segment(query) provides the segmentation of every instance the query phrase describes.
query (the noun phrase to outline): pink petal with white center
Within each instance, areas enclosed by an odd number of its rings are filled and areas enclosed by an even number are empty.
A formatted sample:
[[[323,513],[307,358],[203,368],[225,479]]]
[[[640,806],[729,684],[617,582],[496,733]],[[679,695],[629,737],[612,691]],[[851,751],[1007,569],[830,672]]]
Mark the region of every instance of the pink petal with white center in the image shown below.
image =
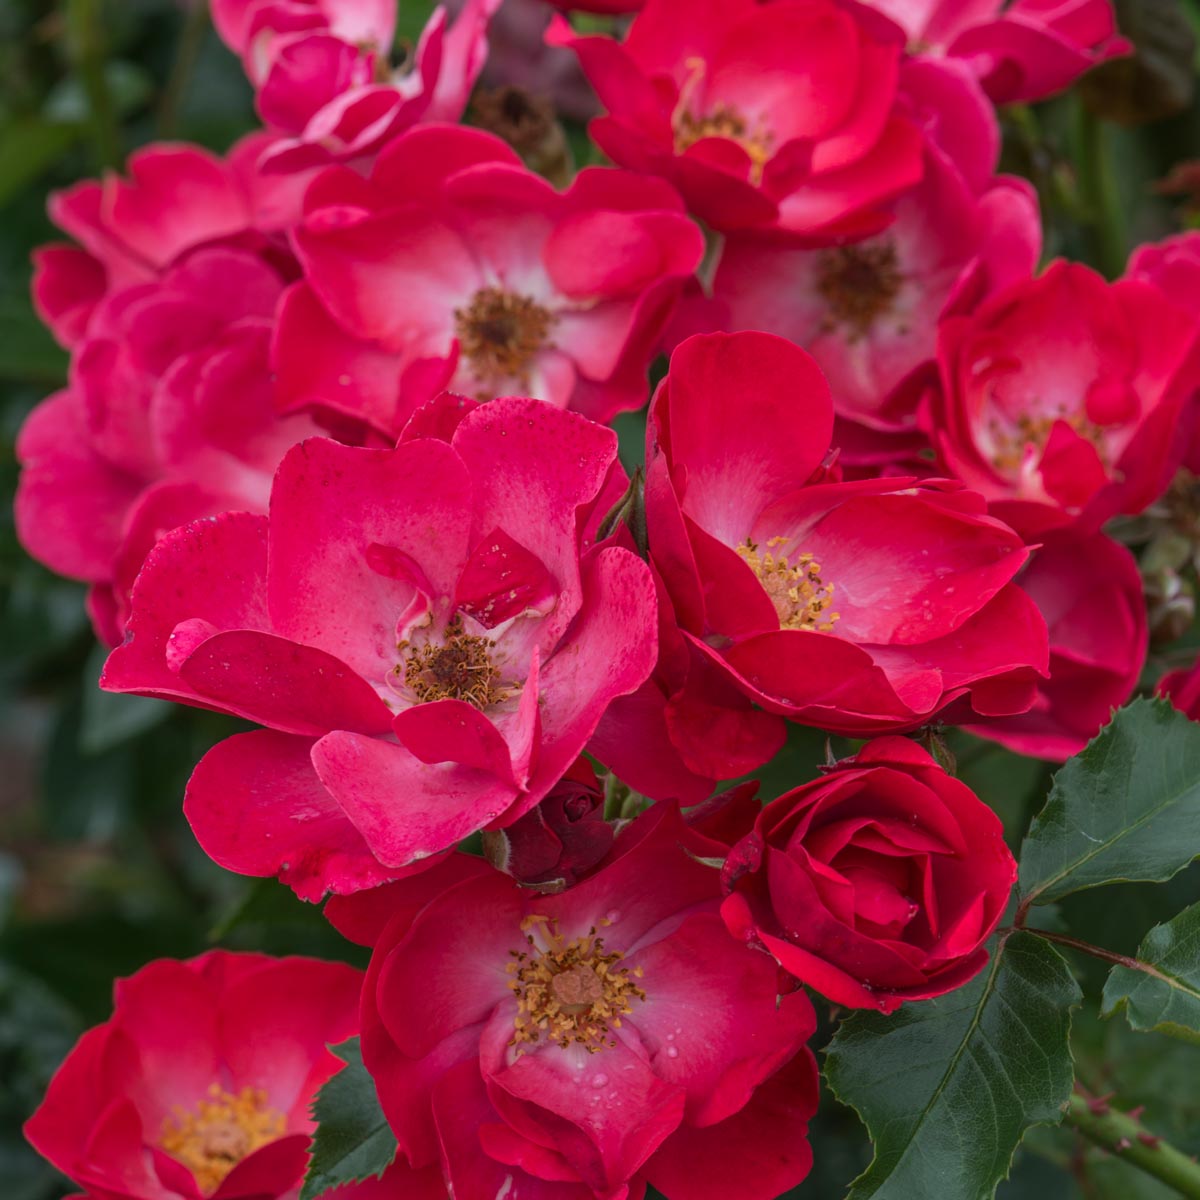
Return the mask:
[[[275,633],[328,651],[379,688],[399,661],[398,642],[408,635],[397,622],[410,622],[428,609],[445,615],[466,559],[472,487],[463,463],[449,446],[431,441],[405,443],[393,451],[355,450],[324,439],[310,439],[289,452],[277,472],[271,503],[269,601]]]

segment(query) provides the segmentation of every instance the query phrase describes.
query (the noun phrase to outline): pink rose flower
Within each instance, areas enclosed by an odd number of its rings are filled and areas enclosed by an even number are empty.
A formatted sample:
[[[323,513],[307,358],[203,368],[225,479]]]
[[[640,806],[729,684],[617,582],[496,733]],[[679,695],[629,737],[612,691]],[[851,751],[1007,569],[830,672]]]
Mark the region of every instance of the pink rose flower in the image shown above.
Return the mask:
[[[653,402],[648,430],[646,502],[651,552],[691,650],[767,712],[853,736],[917,727],[958,699],[983,716],[1026,711],[1048,662],[1045,624],[1030,598],[1011,582],[1030,553],[1015,532],[987,514],[984,499],[951,481],[892,478],[827,483],[821,470],[828,453],[833,414],[828,387],[812,359],[795,345],[765,333],[699,335],[681,344]]]
[[[992,100],[997,104],[1025,103],[1042,99],[1066,88],[1096,64],[1131,52],[1131,44],[1117,33],[1111,0],[957,0],[871,0],[872,5],[903,26],[913,52],[922,55],[944,55],[963,61],[977,76]]]
[[[281,313],[276,349],[280,401],[286,408],[316,407],[367,421],[386,436],[395,437],[415,409],[445,388],[484,400],[507,394],[531,394],[602,421],[645,402],[647,366],[679,290],[700,261],[704,241],[670,188],[659,181],[615,170],[585,169],[563,194],[523,166],[514,152],[493,135],[465,128],[438,126],[415,129],[389,145],[366,182],[349,171],[327,173],[308,191],[306,218],[294,237],[306,279],[289,292]]]
[[[308,1163],[310,1137],[315,1127],[309,1110],[318,1088],[341,1068],[341,1061],[326,1048],[356,1034],[362,973],[342,964],[217,950],[188,961],[158,960],[116,984],[114,1016],[82,1037],[52,1079],[45,1099],[25,1126],[26,1137],[41,1154],[98,1200],[294,1200]],[[446,1195],[437,1171],[413,1171],[402,1163],[388,1170],[389,1185],[413,1200],[441,1200]],[[336,1191],[337,1200],[383,1200],[377,1183]]]
[[[573,47],[608,113],[589,125],[594,140],[617,165],[666,177],[680,189],[691,211],[718,230],[771,227],[830,240],[874,232],[888,223],[887,203],[921,178],[920,132],[896,109],[897,80],[903,48],[898,29],[865,11],[828,0],[789,0],[763,5],[751,0],[647,0],[622,43],[604,36],[576,36],[561,17],[549,28],[549,41]]]
[[[109,658],[102,685],[222,710],[267,726],[220,743],[203,759],[190,781],[185,809],[204,849],[221,865],[251,875],[277,874],[307,898],[373,886],[484,827],[510,824],[545,797],[583,750],[611,698],[637,689],[654,664],[656,615],[652,580],[644,562],[622,547],[590,545],[598,522],[621,489],[614,433],[536,400],[510,398],[480,407],[447,398],[393,450],[352,449],[317,437],[292,449],[275,475],[268,517],[232,512],[179,529],[153,550],[134,588],[128,640]]]
[[[885,231],[867,240],[824,248],[782,245],[769,234],[741,233],[728,235],[711,288],[721,329],[760,329],[787,337],[810,352],[830,382],[838,418],[854,427],[837,433],[846,463],[877,462],[910,454],[926,441],[917,426],[917,408],[935,372],[936,329],[943,316],[974,307],[984,296],[1033,273],[1040,255],[1041,231],[1036,195],[1024,180],[993,174],[1000,147],[992,109],[968,75],[940,63],[909,63],[900,76],[914,107],[934,107],[922,123],[930,127],[922,183],[895,201],[894,220]],[[977,181],[980,146],[987,162],[985,178]],[[936,141],[939,131],[948,140],[945,148]],[[955,157],[964,142],[962,162]]]
[[[998,925],[1016,878],[1016,863],[1005,845],[1000,819],[964,784],[946,774],[923,749],[905,738],[881,737],[833,767],[823,777],[788,792],[763,808],[754,830],[731,850],[721,875],[728,896],[721,911],[732,934],[764,948],[789,972],[839,1005],[892,1012],[904,1001],[938,996],[966,984],[988,961],[984,943]]]
[[[815,1028],[812,1007],[801,990],[780,993],[777,968],[769,958],[730,938],[721,920],[719,875],[690,855],[724,850],[687,829],[672,805],[658,805],[625,829],[603,868],[578,885],[551,897],[532,893],[483,864],[448,863],[389,888],[392,918],[379,930],[383,899],[367,893],[336,902],[332,914],[339,926],[377,935],[363,998],[363,1055],[402,1151],[416,1167],[440,1160],[456,1196],[518,1195],[536,1200],[633,1200],[651,1183],[670,1200],[771,1200],[802,1180],[812,1164],[805,1128],[816,1107],[816,1070],[805,1042]],[[370,917],[354,914],[362,900]]]
[[[1038,277],[1009,286],[972,312],[944,320],[939,331],[940,392],[931,415],[931,435],[943,462],[952,473],[993,502],[993,511],[1033,534],[1050,525],[1078,521],[1084,529],[1095,529],[1115,513],[1137,514],[1162,493],[1182,460],[1191,431],[1191,400],[1199,380],[1197,322],[1155,286],[1132,278],[1110,284],[1090,268],[1059,260]]]
[[[299,183],[263,179],[252,165],[272,139],[260,133],[243,138],[223,160],[193,145],[152,143],[128,158],[128,179],[112,174],[101,181],[87,180],[51,195],[48,208],[51,219],[83,248],[53,243],[34,252],[33,299],[39,315],[63,345],[71,349],[82,338],[99,302],[110,291],[154,280],[192,250],[214,243],[291,259],[280,233],[299,213]]]
[[[1028,713],[969,726],[972,733],[998,741],[1021,754],[1062,761],[1079,752],[1132,696],[1138,684],[1147,653],[1147,615],[1142,581],[1135,558],[1127,549],[1100,533],[1084,534],[1074,528],[1044,533],[1031,561],[1016,581],[1035,602],[1046,619],[1050,641],[1049,678],[1039,683],[1037,699]]]
[[[229,509],[265,512],[272,476],[284,452],[297,441],[320,431],[308,416],[276,416],[268,357],[273,314],[285,281],[269,255],[237,246],[208,244],[145,279],[110,289],[99,303],[74,347],[70,385],[35,408],[20,432],[16,452],[23,467],[14,508],[18,533],[27,551],[56,571],[92,584],[89,606],[100,638],[114,645],[120,642],[128,615],[129,590],[146,554],[164,532],[191,520]]]
[[[380,151],[391,139],[420,121],[458,121],[487,53],[487,24],[501,0],[467,0],[453,25],[448,28],[446,9],[436,8],[409,60],[394,71],[389,60],[395,34],[396,6],[393,0],[213,0],[213,20],[224,42],[242,58],[263,122],[282,137],[263,154],[262,167],[277,172],[294,172],[329,163],[367,159]]]

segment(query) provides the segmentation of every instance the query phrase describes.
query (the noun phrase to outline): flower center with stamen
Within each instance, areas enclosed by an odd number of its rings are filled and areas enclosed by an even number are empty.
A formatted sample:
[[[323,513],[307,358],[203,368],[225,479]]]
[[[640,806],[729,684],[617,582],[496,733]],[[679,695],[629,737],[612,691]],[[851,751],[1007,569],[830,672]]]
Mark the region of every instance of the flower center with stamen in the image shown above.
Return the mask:
[[[491,654],[495,641],[463,632],[460,618],[456,617],[447,627],[444,639],[439,645],[431,642],[418,647],[408,647],[403,663],[394,669],[419,703],[449,698],[465,701],[481,710],[506,698],[508,691],[500,685],[501,670],[492,662]]]
[[[708,114],[700,115],[684,109],[678,112],[674,122],[674,150],[680,155],[699,140],[712,137],[728,138],[738,143],[751,159],[751,181],[756,185],[761,183],[764,166],[771,156],[772,135],[762,126],[752,131],[744,116],[735,109],[725,104],[717,104]]]
[[[751,540],[737,547],[737,552],[751,568],[774,605],[782,629],[802,629],[830,632],[841,614],[828,611],[833,599],[834,585],[821,579],[821,567],[812,554],[800,554],[792,563],[786,555],[771,554],[771,550],[787,540],[777,536],[766,543],[768,548],[765,553]]]
[[[513,380],[526,389],[529,385],[529,366],[536,355],[548,345],[548,336],[555,319],[552,313],[528,297],[493,287],[485,287],[476,292],[467,306],[454,311],[455,334],[474,374],[486,390],[493,390],[506,380]]]
[[[546,1041],[565,1049],[572,1045],[581,1045],[591,1054],[617,1045],[611,1031],[622,1026],[622,1017],[631,1014],[633,1000],[645,1001],[646,993],[635,981],[643,977],[642,969],[617,966],[623,957],[620,952],[605,950],[604,940],[593,926],[586,935],[567,941],[559,935],[555,921],[537,913],[524,919],[521,926],[528,950],[510,952],[513,960],[505,966],[518,1007],[510,1046],[519,1047]],[[536,929],[542,944],[530,932]]]
[[[1062,421],[1081,437],[1093,443],[1103,461],[1106,456],[1100,428],[1082,412],[1071,413],[1061,406],[1057,412],[1036,414],[1020,413],[1011,424],[993,416],[987,424],[992,449],[991,460],[995,466],[1004,472],[1019,473],[1026,461],[1026,447],[1033,446],[1040,452],[1044,450],[1056,423]]]
[[[165,1118],[159,1142],[161,1149],[191,1170],[201,1191],[206,1195],[216,1191],[235,1167],[256,1150],[286,1134],[286,1116],[268,1106],[266,1091],[248,1086],[234,1095],[214,1083],[209,1089],[207,1098],[201,1100],[190,1113],[178,1108],[175,1117]]]
[[[830,248],[821,252],[817,264],[817,289],[829,307],[829,324],[848,326],[855,337],[864,336],[878,317],[890,310],[904,280],[895,247],[889,240],[870,243]]]

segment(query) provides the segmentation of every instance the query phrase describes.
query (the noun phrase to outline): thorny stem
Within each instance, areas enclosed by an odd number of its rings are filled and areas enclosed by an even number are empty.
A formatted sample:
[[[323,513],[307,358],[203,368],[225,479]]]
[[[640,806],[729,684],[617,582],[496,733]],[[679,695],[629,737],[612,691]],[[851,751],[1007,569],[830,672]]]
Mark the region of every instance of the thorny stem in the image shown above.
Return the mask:
[[[1090,1098],[1077,1090],[1071,1097],[1066,1114],[1066,1122],[1092,1142],[1164,1183],[1183,1196],[1200,1200],[1200,1165],[1150,1132],[1132,1115],[1113,1108],[1102,1098]]]
[[[1139,959],[1124,955],[1066,935],[1038,928],[1029,928],[1025,931],[1052,942],[1087,954],[1100,960],[1159,978],[1170,983],[1168,977],[1151,964]]]

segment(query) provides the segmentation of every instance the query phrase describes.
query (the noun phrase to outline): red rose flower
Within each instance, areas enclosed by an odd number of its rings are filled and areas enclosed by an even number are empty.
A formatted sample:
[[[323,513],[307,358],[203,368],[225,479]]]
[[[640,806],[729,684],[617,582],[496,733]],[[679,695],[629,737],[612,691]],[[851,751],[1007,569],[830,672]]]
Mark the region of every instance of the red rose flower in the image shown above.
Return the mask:
[[[440,1160],[456,1195],[466,1198],[517,1195],[535,1200],[634,1200],[650,1182],[671,1200],[771,1200],[802,1180],[812,1163],[804,1132],[816,1105],[816,1066],[804,1043],[815,1027],[811,1005],[799,989],[780,996],[778,970],[766,956],[730,938],[719,916],[719,875],[690,855],[721,853],[723,847],[687,829],[673,805],[656,805],[625,829],[605,866],[586,880],[552,897],[530,892],[480,861],[453,856],[422,875],[335,902],[331,915],[342,929],[373,935],[374,952],[363,994],[363,1054],[402,1152],[418,1167]],[[379,924],[390,900],[391,919]]]
[[[648,430],[646,504],[650,549],[691,651],[764,710],[851,736],[915,727],[963,696],[980,715],[1007,715],[1028,709],[1047,658],[1045,624],[1031,600],[1011,582],[1030,553],[1012,529],[986,514],[983,499],[951,481],[890,478],[841,483],[823,481],[833,415],[828,388],[809,355],[790,343],[766,333],[694,336],[677,349],[653,402]],[[680,719],[669,724],[672,741],[700,740],[691,757],[703,757],[710,726]],[[737,744],[727,729],[720,744]]]
[[[284,299],[275,348],[281,404],[330,410],[367,422],[394,439],[415,409],[446,388],[484,401],[503,395],[530,395],[607,422],[616,412],[645,404],[647,366],[679,291],[701,260],[704,238],[682,211],[679,197],[662,181],[610,169],[584,169],[562,194],[525,167],[507,144],[481,130],[429,125],[397,138],[380,156],[368,181],[348,170],[327,172],[308,190],[305,219],[294,237],[306,278]]]
[[[1028,713],[968,726],[971,732],[997,741],[1022,754],[1061,761],[1080,751],[1110,719],[1113,710],[1128,702],[1137,686],[1147,653],[1147,613],[1142,580],[1135,558],[1128,550],[1101,533],[1086,534],[1070,529],[1042,534],[1042,544],[1016,582],[1035,601],[1047,622],[1050,644],[1049,677],[1038,685],[1038,697]]]
[[[907,64],[901,76],[906,99],[929,129],[922,183],[896,200],[893,221],[885,231],[863,241],[823,248],[782,245],[768,233],[732,233],[724,243],[713,283],[712,302],[723,330],[758,329],[787,337],[811,353],[829,381],[840,426],[837,435],[843,462],[881,461],[883,448],[894,445],[893,458],[918,450],[927,443],[917,426],[917,407],[935,374],[936,329],[944,315],[969,310],[987,295],[1034,272],[1041,248],[1041,231],[1036,196],[1024,180],[993,174],[1000,147],[994,112],[968,75],[940,63]]]
[[[174,530],[152,551],[134,587],[129,637],[108,659],[102,683],[108,690],[141,692],[243,716],[267,728],[230,737],[207,753],[190,780],[185,809],[202,845],[221,865],[253,875],[277,874],[307,898],[373,886],[482,828],[509,824],[542,800],[583,751],[610,700],[638,688],[654,666],[656,617],[653,583],[645,563],[620,545],[591,545],[596,523],[612,503],[605,489],[621,483],[614,432],[535,400],[508,397],[482,407],[453,397],[420,414],[424,424],[393,450],[359,449],[312,437],[291,450],[275,475],[268,517],[233,511]]]
[[[1088,267],[1056,260],[1040,277],[1012,285],[969,314],[944,320],[938,333],[942,388],[931,416],[931,435],[948,470],[993,501],[993,511],[1034,534],[1050,525],[1078,520],[1084,528],[1097,528],[1115,513],[1137,514],[1164,491],[1186,450],[1191,426],[1191,399],[1199,381],[1197,321],[1156,286],[1133,278],[1110,284]]]
[[[896,109],[897,80],[903,47],[899,29],[862,9],[830,0],[784,0],[766,5],[749,0],[647,0],[621,43],[603,36],[577,36],[560,17],[546,34],[552,44],[572,46],[608,113],[588,126],[597,144],[618,165],[667,177],[679,188],[692,211],[716,229],[772,227],[832,239],[874,232],[889,222],[887,203],[921,177],[921,134]]]
[[[856,757],[839,762],[822,778],[788,792],[764,808],[753,831],[730,851],[721,878],[728,894],[721,911],[732,934],[764,947],[787,971],[838,1004],[891,1012],[904,1001],[931,998],[964,985],[988,960],[984,943],[1000,921],[1016,876],[1016,864],[1004,842],[999,818],[964,784],[951,777],[918,745],[901,737],[883,737],[868,744]]]
[[[158,960],[116,984],[113,1018],[85,1034],[53,1077],[44,1101],[25,1126],[25,1135],[37,1150],[97,1200],[294,1200],[307,1165],[313,1123],[309,1111],[317,1089],[342,1066],[327,1047],[355,1035],[362,974],[346,965],[315,960],[215,951],[190,961]],[[414,1200],[442,1200],[446,1194],[437,1171],[414,1172],[402,1163],[388,1171],[392,1186]],[[378,1200],[377,1184],[336,1191],[337,1200]]]

